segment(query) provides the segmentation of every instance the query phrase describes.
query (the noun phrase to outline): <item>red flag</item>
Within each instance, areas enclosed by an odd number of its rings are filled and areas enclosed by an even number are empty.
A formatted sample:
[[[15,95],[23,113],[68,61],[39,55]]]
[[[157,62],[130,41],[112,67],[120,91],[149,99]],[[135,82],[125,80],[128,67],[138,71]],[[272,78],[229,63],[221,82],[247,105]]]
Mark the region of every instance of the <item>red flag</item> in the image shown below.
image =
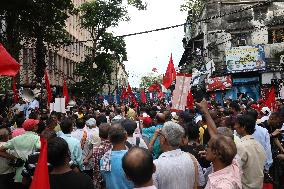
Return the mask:
[[[123,100],[128,97],[126,89],[123,87],[122,89],[121,98],[120,96],[121,100]]]
[[[127,94],[129,95],[133,95],[132,89],[129,83],[128,82]]]
[[[164,93],[161,91],[159,92],[157,97],[160,99],[160,98],[164,97]]]
[[[52,94],[50,84],[48,75],[46,70],[45,72],[45,81],[47,94],[48,106],[49,108],[50,103],[52,100]]]
[[[13,100],[15,104],[18,102],[19,98],[16,84],[16,77],[13,77],[13,94],[14,92]]]
[[[131,102],[137,107],[138,105],[137,101],[131,87],[129,83],[128,84],[127,93],[129,98],[130,97]]]
[[[20,65],[6,50],[0,42],[0,76],[16,76],[19,71],[20,67]]]
[[[141,90],[141,96],[140,94],[141,100],[142,103],[146,103],[147,101],[146,95],[144,89]]]
[[[266,106],[272,110],[276,109],[275,108],[276,99],[275,98],[275,91],[274,87],[272,87],[267,96],[267,98],[265,102]]]
[[[173,62],[172,57],[172,53],[170,59],[170,60],[165,74],[163,78],[163,85],[164,85],[166,89],[168,89],[173,81],[174,81],[176,77],[176,73]]]
[[[152,72],[157,72],[158,74],[158,72],[157,68],[153,67],[155,68],[152,68]]]
[[[188,92],[187,101],[187,108],[190,109],[194,109],[194,100],[193,95],[191,91]]]
[[[153,83],[148,89],[148,91],[152,91],[150,92],[155,91],[160,92],[161,90],[161,86],[157,83]]]
[[[68,88],[67,87],[66,81],[64,78],[63,89],[63,95],[65,98],[65,105],[67,106],[69,102]]]
[[[30,189],[50,189],[49,176],[48,172],[47,153],[47,142],[45,139],[41,138],[40,140],[41,142],[41,146],[39,158],[35,170]]]

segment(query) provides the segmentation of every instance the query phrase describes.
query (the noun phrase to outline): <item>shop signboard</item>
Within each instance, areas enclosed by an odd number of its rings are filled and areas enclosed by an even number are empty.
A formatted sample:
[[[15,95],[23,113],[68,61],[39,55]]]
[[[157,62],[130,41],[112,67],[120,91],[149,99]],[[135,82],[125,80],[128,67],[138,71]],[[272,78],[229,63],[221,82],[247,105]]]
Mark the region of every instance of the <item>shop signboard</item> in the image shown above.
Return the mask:
[[[246,46],[234,47],[225,51],[227,69],[228,73],[248,72],[252,71],[265,70],[265,56],[264,49],[263,45],[259,45],[255,46]]]
[[[207,92],[220,90],[224,90],[232,88],[232,80],[230,75],[226,76],[220,77],[209,78],[205,80],[206,86],[206,88]]]

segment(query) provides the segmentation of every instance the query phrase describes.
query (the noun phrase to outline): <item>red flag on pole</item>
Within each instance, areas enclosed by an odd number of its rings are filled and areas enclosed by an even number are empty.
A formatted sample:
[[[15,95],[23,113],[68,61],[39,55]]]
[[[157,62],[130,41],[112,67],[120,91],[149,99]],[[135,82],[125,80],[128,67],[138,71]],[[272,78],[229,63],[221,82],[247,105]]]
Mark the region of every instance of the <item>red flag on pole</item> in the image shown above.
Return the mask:
[[[132,95],[133,94],[132,89],[129,83],[128,84],[127,93],[128,95]]]
[[[123,87],[122,90],[121,97],[120,97],[122,101],[126,98],[128,97],[126,89]]]
[[[45,81],[47,94],[48,106],[49,108],[50,103],[52,100],[52,93],[51,89],[48,75],[47,71],[45,71]]]
[[[148,89],[148,91],[152,91],[150,92],[154,91],[161,92],[161,88],[160,84],[156,83],[153,83]]]
[[[6,50],[0,42],[0,76],[16,76],[19,71],[20,67],[20,65]]]
[[[191,91],[188,92],[187,101],[187,108],[190,109],[194,109],[194,100],[193,95]]]
[[[163,85],[164,85],[166,89],[168,89],[173,81],[174,81],[176,77],[176,73],[173,62],[172,55],[172,53],[170,59],[170,60],[165,74],[163,78]]]
[[[147,101],[147,99],[144,89],[141,90],[141,96],[140,94],[141,98],[141,101],[142,103],[146,103]]]
[[[267,98],[265,102],[266,106],[272,110],[272,112],[275,108],[276,99],[275,98],[275,91],[274,87],[272,87],[267,96]]]
[[[67,84],[65,79],[64,78],[63,89],[63,95],[65,98],[65,105],[67,106],[69,102],[69,98]]]
[[[18,102],[19,98],[16,84],[16,77],[13,77],[13,91],[14,97],[13,95],[13,100],[15,104]]]
[[[39,158],[35,170],[30,189],[50,189],[49,176],[48,172],[47,149],[47,142],[45,139],[41,138],[40,140],[41,142],[41,146]]]

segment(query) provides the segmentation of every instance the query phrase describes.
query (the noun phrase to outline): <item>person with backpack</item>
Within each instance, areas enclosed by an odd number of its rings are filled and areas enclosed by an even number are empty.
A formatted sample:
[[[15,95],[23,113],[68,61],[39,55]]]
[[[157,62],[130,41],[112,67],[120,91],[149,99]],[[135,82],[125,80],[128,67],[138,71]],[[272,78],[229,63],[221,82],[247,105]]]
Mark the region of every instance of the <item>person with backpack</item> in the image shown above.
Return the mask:
[[[136,122],[128,119],[121,121],[121,123],[122,127],[126,130],[127,134],[127,138],[125,146],[126,145],[129,149],[133,146],[138,146],[143,148],[148,149],[148,148],[145,142],[142,138],[137,137],[133,137],[134,132],[137,127],[137,126]]]

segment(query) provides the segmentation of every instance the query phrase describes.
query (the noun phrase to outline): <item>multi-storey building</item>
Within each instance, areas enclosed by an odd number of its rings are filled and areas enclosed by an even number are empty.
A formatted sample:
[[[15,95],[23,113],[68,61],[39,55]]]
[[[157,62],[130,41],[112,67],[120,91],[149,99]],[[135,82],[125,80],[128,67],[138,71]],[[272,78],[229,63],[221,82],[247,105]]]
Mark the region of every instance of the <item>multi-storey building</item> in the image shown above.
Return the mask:
[[[87,30],[81,28],[80,25],[79,15],[71,15],[66,21],[66,28],[65,28],[69,35],[69,39],[72,41],[71,45],[62,46],[59,48],[55,48],[49,45],[50,44],[45,44],[47,48],[46,49],[46,59],[47,69],[49,74],[50,84],[56,86],[62,86],[64,77],[68,82],[73,82],[79,79],[74,76],[73,74],[77,64],[84,60],[86,54],[90,54],[90,48],[92,45],[90,40],[90,36]],[[21,53],[20,63],[21,65],[21,74],[20,72],[21,79],[21,83],[25,85],[29,85],[35,77],[34,74],[35,65],[34,67],[35,52],[35,48],[30,46],[23,49]],[[73,0],[74,6],[79,7],[83,3],[87,0]],[[80,42],[85,41],[87,42]]]
[[[208,0],[204,5],[202,12],[197,22],[186,25],[185,31],[187,32],[183,41],[185,50],[179,64],[184,72],[191,72],[192,68],[197,68],[198,70],[207,72],[207,80],[209,84],[205,82],[207,92],[216,95],[219,100],[223,97],[237,99],[240,94],[245,95],[256,100],[261,97],[261,93],[275,84],[281,82],[284,78],[284,2],[280,0]],[[227,86],[221,86],[223,81],[228,81]],[[218,83],[217,77],[223,77],[228,76],[227,78],[221,78]],[[279,92],[281,89],[274,85]],[[209,89],[209,85],[214,88]],[[218,87],[219,83],[222,88]],[[280,64],[282,60],[283,64]]]

